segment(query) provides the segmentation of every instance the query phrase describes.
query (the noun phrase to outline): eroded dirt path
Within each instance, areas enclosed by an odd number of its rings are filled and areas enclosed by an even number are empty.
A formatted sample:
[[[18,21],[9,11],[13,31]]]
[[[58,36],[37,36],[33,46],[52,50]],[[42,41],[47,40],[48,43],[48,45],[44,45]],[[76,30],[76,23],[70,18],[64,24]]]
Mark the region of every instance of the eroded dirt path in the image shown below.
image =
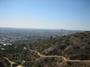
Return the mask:
[[[73,60],[67,59],[67,58],[63,56],[53,55],[44,55],[39,52],[35,50],[29,49],[29,51],[31,51],[35,53],[39,56],[41,57],[39,58],[63,58],[61,59],[65,62],[83,62],[88,63],[89,62],[90,64],[90,60]],[[10,67],[13,67],[13,64],[16,64],[16,62],[12,61],[6,57],[3,58],[5,59],[10,63]],[[19,64],[17,67],[20,66]],[[23,67],[22,65],[21,67]]]
[[[64,60],[62,61],[69,62],[90,62],[90,60],[73,60],[67,59],[67,58],[63,56],[53,55],[44,55],[39,52],[35,50],[31,50],[30,48],[30,51],[32,51],[36,53],[37,53],[38,56],[45,58],[55,58],[53,57],[58,58],[62,58]]]

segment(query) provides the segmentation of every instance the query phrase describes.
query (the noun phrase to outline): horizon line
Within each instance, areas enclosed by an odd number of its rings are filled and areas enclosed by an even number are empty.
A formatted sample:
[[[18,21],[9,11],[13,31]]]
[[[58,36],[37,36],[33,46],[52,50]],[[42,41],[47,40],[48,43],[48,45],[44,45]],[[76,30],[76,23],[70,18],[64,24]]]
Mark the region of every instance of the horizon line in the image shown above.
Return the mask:
[[[79,30],[73,29],[66,29],[60,28],[62,29],[57,28],[57,29],[56,28],[52,29],[48,28],[28,28],[16,27],[0,27],[0,28],[4,28],[13,29],[27,29],[25,30],[30,29],[28,30],[32,29],[30,30],[63,30],[76,31],[90,31],[90,30],[85,30],[77,29]]]

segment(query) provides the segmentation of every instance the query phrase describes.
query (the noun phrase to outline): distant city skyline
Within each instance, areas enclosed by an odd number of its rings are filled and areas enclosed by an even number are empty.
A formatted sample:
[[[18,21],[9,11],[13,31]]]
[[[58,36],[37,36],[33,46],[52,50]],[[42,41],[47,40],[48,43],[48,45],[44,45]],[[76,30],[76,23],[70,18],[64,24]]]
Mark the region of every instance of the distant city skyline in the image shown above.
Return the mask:
[[[17,28],[24,28],[41,29],[59,29],[76,30],[90,30],[90,0],[0,0],[0,27],[4,27]]]

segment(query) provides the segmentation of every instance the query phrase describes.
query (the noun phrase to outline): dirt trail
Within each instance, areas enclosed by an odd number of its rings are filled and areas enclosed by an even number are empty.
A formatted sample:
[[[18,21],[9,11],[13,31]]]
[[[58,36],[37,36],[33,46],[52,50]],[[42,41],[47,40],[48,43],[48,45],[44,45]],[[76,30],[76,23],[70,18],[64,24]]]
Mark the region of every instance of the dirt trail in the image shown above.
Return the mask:
[[[67,58],[63,56],[53,55],[44,55],[39,52],[35,50],[29,49],[29,51],[31,51],[35,53],[42,58],[63,58],[61,59],[65,62],[85,62],[85,63],[89,62],[90,64],[90,60],[73,60],[67,59]],[[5,59],[10,63],[10,67],[12,67],[14,66],[12,65],[17,63],[10,60],[6,57],[3,58]],[[19,66],[20,66],[20,65],[19,64]],[[18,66],[17,65],[17,67],[18,67]],[[22,67],[23,67],[23,66],[22,65]]]
[[[46,58],[51,58],[49,57],[54,58],[52,57],[58,58],[62,58],[64,60],[62,61],[69,62],[87,62],[85,63],[90,62],[90,60],[73,60],[67,59],[67,58],[63,56],[53,55],[44,55],[37,51],[29,49],[31,50],[29,51],[32,51],[36,53],[37,53],[38,56]]]

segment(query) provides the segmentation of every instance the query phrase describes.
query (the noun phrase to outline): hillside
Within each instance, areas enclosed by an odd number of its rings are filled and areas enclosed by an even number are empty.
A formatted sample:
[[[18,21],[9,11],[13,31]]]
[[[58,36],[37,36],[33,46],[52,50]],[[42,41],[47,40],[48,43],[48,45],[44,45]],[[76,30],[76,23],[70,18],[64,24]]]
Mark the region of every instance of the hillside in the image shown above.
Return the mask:
[[[60,37],[61,38],[57,37],[53,39],[55,39],[55,44],[52,46],[44,50],[43,53],[47,54],[51,55],[49,54],[54,54],[59,55],[57,54],[62,55],[63,55],[67,57],[74,56],[81,56],[82,57],[88,55],[88,58],[86,59],[90,59],[89,57],[90,55],[90,51],[89,53],[90,47],[90,32],[84,32],[80,33],[77,33],[66,36]],[[83,58],[73,58],[76,59],[85,59]]]
[[[90,47],[90,32],[88,31],[84,32],[82,32],[73,34],[66,36],[51,38],[45,41],[43,45],[40,46],[37,50],[43,54],[43,55],[50,56],[58,55],[59,56],[63,56],[67,58],[67,59],[74,60],[82,60],[80,61],[86,60],[90,60],[90,51],[89,53]],[[32,67],[36,66],[37,67],[41,66],[42,67],[88,67],[90,66],[90,62],[86,61],[88,62],[63,62],[63,60],[60,60],[62,59],[57,57],[55,58],[51,57],[53,58],[45,57],[47,58],[41,58],[36,62],[32,65],[35,65]],[[39,49],[43,48],[42,49],[42,50]]]
[[[38,39],[31,42],[30,40],[19,40],[12,43],[12,45],[5,45],[1,43],[0,46],[0,55],[4,57],[7,57],[8,59],[17,63],[17,65],[22,63],[23,59],[25,62],[23,65],[26,67],[31,67],[29,66],[34,67],[90,67],[90,62],[79,62],[85,60],[90,60],[90,51],[89,53],[90,47],[90,31],[86,31],[84,32],[77,32],[72,34],[60,36],[54,36],[56,37],[51,36],[48,38],[42,39]],[[66,58],[67,59],[71,60],[70,62],[62,61],[64,60],[60,57],[57,57],[58,56],[62,56]],[[72,60],[81,60],[78,62],[72,62]],[[43,54],[40,56],[38,55]],[[55,55],[56,57],[54,57]],[[37,53],[38,52],[40,53]]]

